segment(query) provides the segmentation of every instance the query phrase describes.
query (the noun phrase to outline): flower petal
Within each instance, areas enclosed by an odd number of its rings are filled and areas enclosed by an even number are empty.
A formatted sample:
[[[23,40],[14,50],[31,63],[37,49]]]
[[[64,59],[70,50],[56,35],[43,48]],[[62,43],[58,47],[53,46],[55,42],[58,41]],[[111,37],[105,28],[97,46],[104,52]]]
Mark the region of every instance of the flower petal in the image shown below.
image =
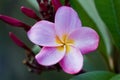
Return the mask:
[[[56,43],[56,36],[54,28],[54,24],[50,22],[46,21],[40,21],[38,22],[29,30],[27,34],[28,34],[29,39],[34,43],[38,45],[45,46],[57,46],[60,44]]]
[[[67,51],[66,55],[64,57],[60,62],[60,65],[65,72],[71,74],[75,74],[79,72],[82,68],[83,64],[83,57],[80,51],[78,51],[80,50],[73,47],[70,47],[69,45],[70,51]]]
[[[81,27],[81,28],[76,30],[72,32],[68,38],[68,39],[72,39],[74,41],[73,46],[77,47],[78,48],[79,48],[82,53],[83,54],[96,50],[96,49],[98,46],[99,41],[99,37],[95,30],[92,29],[88,27]]]
[[[78,16],[76,12],[76,11],[69,7],[64,6],[60,8],[59,8],[56,13],[55,18],[55,28],[58,35],[59,36],[61,36],[65,34],[69,34],[69,33],[77,28],[81,27],[81,21],[80,21]]]
[[[57,63],[64,57],[65,53],[65,48],[63,47],[46,47],[42,48],[42,49],[35,57],[38,63],[42,65],[47,66],[53,65]]]

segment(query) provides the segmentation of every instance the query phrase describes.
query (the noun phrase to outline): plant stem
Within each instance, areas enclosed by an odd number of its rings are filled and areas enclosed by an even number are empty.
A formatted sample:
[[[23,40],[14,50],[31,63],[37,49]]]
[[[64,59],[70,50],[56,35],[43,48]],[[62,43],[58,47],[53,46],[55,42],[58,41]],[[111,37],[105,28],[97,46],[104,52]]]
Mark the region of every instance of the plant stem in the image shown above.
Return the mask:
[[[120,53],[119,49],[118,49],[115,47],[114,47],[112,56],[113,60],[114,69],[115,73],[120,73],[120,69],[119,66],[120,66],[119,63],[120,65],[119,61],[120,55],[119,51]]]

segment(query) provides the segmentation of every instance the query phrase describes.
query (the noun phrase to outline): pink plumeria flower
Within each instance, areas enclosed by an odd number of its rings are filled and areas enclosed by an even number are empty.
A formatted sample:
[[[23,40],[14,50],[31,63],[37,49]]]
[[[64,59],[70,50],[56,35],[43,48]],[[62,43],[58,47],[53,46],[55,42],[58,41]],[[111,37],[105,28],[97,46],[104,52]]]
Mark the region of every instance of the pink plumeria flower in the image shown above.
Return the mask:
[[[45,66],[49,66],[53,65],[57,63],[59,63],[63,70],[67,73],[71,74],[75,74],[79,72],[82,69],[83,65],[83,58],[82,54],[84,54],[95,50],[98,46],[99,41],[99,37],[97,33],[92,29],[88,27],[82,27],[81,22],[76,12],[70,7],[63,6],[58,9],[55,16],[55,23],[54,23],[47,21],[43,20],[38,22],[29,30],[27,34],[28,34],[29,39],[34,43],[38,45],[43,46],[43,47],[39,53],[35,57],[38,63]]]

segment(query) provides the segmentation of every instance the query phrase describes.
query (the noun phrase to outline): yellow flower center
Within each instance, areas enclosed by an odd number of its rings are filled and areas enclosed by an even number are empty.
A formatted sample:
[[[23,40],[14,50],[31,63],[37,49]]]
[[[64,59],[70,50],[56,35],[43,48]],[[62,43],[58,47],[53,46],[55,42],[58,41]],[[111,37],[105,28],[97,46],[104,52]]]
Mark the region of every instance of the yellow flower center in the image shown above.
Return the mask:
[[[74,43],[75,42],[71,39],[68,39],[67,36],[69,35],[65,34],[64,34],[61,39],[57,36],[56,37],[56,43],[59,44],[63,44],[57,48],[59,49],[57,50],[61,51],[65,50],[63,49],[66,48],[66,52],[67,54],[70,50],[70,45]]]

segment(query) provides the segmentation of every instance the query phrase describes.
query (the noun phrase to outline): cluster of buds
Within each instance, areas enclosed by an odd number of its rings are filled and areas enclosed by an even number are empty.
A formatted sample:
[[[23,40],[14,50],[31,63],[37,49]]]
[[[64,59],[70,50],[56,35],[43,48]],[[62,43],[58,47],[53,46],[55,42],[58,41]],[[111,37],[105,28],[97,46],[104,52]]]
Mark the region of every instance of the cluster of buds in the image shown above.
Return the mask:
[[[41,16],[39,16],[31,9],[23,6],[20,8],[22,12],[23,13],[27,16],[37,21],[43,20],[47,20],[53,22],[54,22],[54,18],[56,10],[63,5],[61,4],[60,0],[36,0],[39,6],[40,11],[39,9],[39,11]],[[57,64],[53,66],[46,67],[38,64],[36,60],[35,59],[35,54],[32,49],[31,49],[24,43],[18,38],[13,34],[15,33],[10,32],[9,35],[10,37],[13,41],[17,45],[22,48],[25,49],[26,53],[26,57],[23,61],[23,65],[24,64],[28,67],[31,72],[40,73],[43,71],[54,70],[59,70],[61,69],[58,64]],[[31,27],[32,26],[30,26],[23,22],[14,18],[4,15],[1,15],[0,13],[0,20],[1,20],[15,27],[22,28],[27,32],[28,32]],[[69,5],[69,0],[65,0],[64,3],[64,5],[69,6],[70,4]],[[41,45],[40,47],[42,47]]]

